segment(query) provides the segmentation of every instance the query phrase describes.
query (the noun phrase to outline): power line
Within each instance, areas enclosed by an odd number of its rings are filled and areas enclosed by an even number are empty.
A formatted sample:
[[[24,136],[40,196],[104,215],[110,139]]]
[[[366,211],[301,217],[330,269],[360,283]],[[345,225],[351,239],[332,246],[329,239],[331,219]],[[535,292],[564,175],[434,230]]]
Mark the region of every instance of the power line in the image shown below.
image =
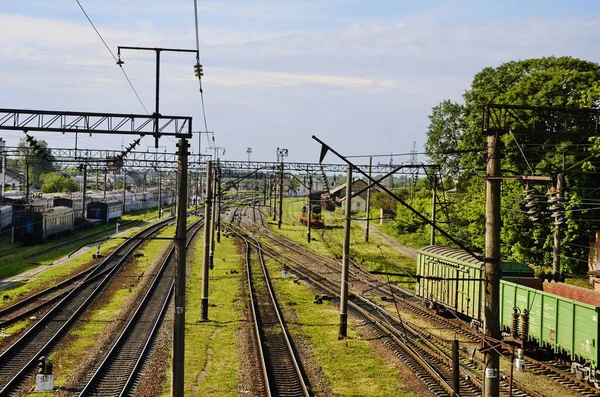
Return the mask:
[[[199,46],[199,34],[198,17],[197,4],[197,0],[194,0],[194,8],[195,26],[196,40],[197,60],[197,64],[199,64],[200,58],[199,60],[200,55]],[[198,76],[199,88],[199,93],[200,91],[202,109],[204,125],[205,125],[205,131],[208,131],[207,121],[203,93],[202,81],[201,80],[202,75],[201,72]],[[213,146],[207,136],[207,139],[209,147],[214,146],[214,134],[213,137]],[[201,139],[201,134],[199,134],[199,139]]]
[[[118,61],[116,57],[94,24],[81,4],[79,0],[76,0],[77,3],[93,28],[105,46],[115,61],[116,63]],[[128,76],[124,70],[122,64],[119,64],[121,70],[130,86],[137,98],[141,105],[144,109],[147,114],[149,113],[142,100],[137,92]]]

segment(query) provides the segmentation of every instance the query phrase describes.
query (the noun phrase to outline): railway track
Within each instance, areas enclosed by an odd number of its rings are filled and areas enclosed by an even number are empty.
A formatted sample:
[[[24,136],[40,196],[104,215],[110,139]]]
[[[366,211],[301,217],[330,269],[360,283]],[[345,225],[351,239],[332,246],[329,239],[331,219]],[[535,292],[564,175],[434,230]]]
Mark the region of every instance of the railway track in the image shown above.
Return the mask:
[[[112,396],[131,395],[139,381],[141,369],[151,347],[174,291],[174,279],[176,263],[175,252],[175,245],[171,244],[166,257],[160,266],[155,277],[130,320],[103,360],[80,393],[79,396]],[[203,225],[202,218],[188,228],[188,239],[186,244],[187,248]]]
[[[36,361],[38,357],[48,354],[66,332],[74,325],[77,320],[100,294],[120,269],[145,239],[156,233],[173,220],[169,218],[147,228],[128,240],[91,271],[84,276],[82,281],[68,293],[51,309],[13,344],[0,354],[0,396],[5,396],[17,394],[24,381],[28,376],[33,374]]]
[[[258,342],[260,359],[262,367],[264,395],[270,396],[291,397],[307,397],[312,395],[309,391],[309,386],[292,343],[291,338],[287,331],[282,313],[272,286],[259,242],[233,229],[236,233],[245,242],[245,255],[248,281],[255,334]],[[252,260],[252,246],[256,247],[258,261]]]
[[[353,263],[351,271],[351,277],[357,277],[367,284],[371,290],[390,294],[395,304],[416,314],[436,322],[448,329],[448,333],[453,333],[461,336],[465,341],[473,343],[481,341],[481,336],[469,328],[457,321],[452,321],[423,308],[420,304],[414,303],[415,297],[411,292],[393,285],[387,291],[378,287],[376,279],[371,279],[372,276],[358,265]],[[313,280],[333,279],[337,281],[341,272],[339,262],[325,258],[293,243],[283,237],[262,229],[258,229],[255,225],[249,226],[278,245],[283,246],[286,251],[309,257],[311,262],[318,263],[320,267],[327,267],[326,271],[320,271],[312,276]],[[593,386],[574,378],[563,369],[526,358],[531,365],[529,369],[540,374],[544,374],[561,385],[576,391],[580,394],[588,396],[600,394]],[[448,351],[448,342],[421,330],[413,324],[403,321],[404,330],[411,328],[414,336],[429,334],[428,338],[435,341],[437,348]],[[513,395],[518,396],[542,396],[528,386],[513,380]],[[470,370],[467,365],[463,370],[467,378],[478,379],[481,384],[481,363],[477,363],[471,356],[472,365]],[[501,391],[508,393],[510,377],[504,376],[504,380],[501,384]],[[384,322],[390,323],[397,320],[398,316],[388,313]],[[335,287],[330,293],[337,294]],[[464,352],[463,359],[468,357]],[[384,311],[380,307],[377,311]],[[273,256],[278,254],[274,251]],[[389,296],[386,300],[390,300]]]

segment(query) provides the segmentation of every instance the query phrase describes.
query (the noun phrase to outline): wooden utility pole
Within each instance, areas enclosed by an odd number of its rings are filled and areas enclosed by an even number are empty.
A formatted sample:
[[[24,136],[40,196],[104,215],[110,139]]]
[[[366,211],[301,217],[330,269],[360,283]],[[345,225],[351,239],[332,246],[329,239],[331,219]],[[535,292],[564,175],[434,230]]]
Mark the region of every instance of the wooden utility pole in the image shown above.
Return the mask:
[[[186,139],[182,138],[177,145],[179,149],[178,168],[179,181],[178,186],[176,229],[175,241],[176,249],[175,293],[175,305],[173,329],[173,354],[171,396],[176,397],[184,397],[185,341],[185,299],[186,277],[186,241],[187,233],[186,229],[187,207],[187,175],[188,149],[189,145]]]
[[[201,316],[200,321],[208,321],[208,309],[209,287],[210,250],[211,233],[212,193],[212,160],[207,160],[206,181],[206,192],[204,206],[205,211],[204,226],[204,238],[203,261],[202,292],[201,305]]]
[[[453,381],[453,385],[454,397],[460,397],[460,368],[459,341],[454,338],[452,346],[452,356],[453,378],[452,376]]]
[[[371,194],[370,193],[371,191],[370,186],[367,190],[366,211],[366,219],[365,238],[365,242],[369,243],[369,237],[370,217],[370,199]],[[369,157],[369,178],[371,178],[372,164],[372,157]]]
[[[432,224],[435,224],[436,220],[436,214],[437,208],[436,210],[437,196],[437,176],[438,175],[434,174],[433,181],[432,205],[431,216],[431,220]],[[430,240],[430,245],[435,245],[435,229],[432,225],[431,227]]]
[[[487,177],[486,186],[486,217],[485,252],[485,298],[484,321],[484,334],[489,338],[484,338],[484,384],[483,397],[495,397],[499,395],[499,354],[489,337],[495,340],[500,340],[499,313],[500,252],[500,241],[501,219],[500,215],[501,203],[501,187],[500,146],[501,142],[499,132],[489,132],[488,139]]]
[[[340,304],[340,322],[338,339],[344,339],[347,335],[347,312],[348,290],[349,266],[350,234],[351,233],[350,226],[352,187],[352,166],[348,165],[347,172],[345,203],[345,212],[344,235],[343,246],[342,269],[341,283]]]

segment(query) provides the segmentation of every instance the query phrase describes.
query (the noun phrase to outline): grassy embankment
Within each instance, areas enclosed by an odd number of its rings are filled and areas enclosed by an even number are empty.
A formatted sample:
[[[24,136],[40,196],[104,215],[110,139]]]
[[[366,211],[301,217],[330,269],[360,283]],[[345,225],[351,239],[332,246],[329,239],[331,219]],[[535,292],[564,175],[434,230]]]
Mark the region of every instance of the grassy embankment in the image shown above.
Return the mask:
[[[344,231],[344,215],[341,209],[337,208],[334,212],[323,211],[326,229],[322,230],[312,230],[311,234],[312,240],[310,245],[307,241],[307,227],[298,223],[302,206],[306,200],[301,198],[289,198],[284,200],[283,221],[281,232],[285,236],[306,247],[321,254],[332,255],[337,258],[342,258],[342,246]],[[350,250],[351,259],[366,266],[370,271],[380,271],[394,273],[405,273],[414,274],[416,264],[415,260],[402,255],[395,250],[383,244],[372,233],[369,238],[369,243],[364,242],[365,229],[352,220],[351,225]],[[271,217],[265,218],[274,232],[279,230]],[[392,276],[391,281],[397,281],[412,282],[411,278]],[[359,219],[364,218],[364,213],[352,214],[353,219]]]

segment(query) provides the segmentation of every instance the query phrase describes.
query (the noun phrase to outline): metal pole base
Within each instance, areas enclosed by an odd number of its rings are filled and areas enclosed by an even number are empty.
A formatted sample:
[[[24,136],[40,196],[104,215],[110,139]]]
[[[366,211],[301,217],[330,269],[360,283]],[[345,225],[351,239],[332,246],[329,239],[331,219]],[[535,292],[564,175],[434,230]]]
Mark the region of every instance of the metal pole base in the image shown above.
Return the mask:
[[[205,322],[209,321],[208,316],[208,297],[203,297],[201,301],[201,318],[197,321],[201,322]]]
[[[347,314],[340,314],[340,324],[339,329],[338,340],[346,339],[347,335]]]

